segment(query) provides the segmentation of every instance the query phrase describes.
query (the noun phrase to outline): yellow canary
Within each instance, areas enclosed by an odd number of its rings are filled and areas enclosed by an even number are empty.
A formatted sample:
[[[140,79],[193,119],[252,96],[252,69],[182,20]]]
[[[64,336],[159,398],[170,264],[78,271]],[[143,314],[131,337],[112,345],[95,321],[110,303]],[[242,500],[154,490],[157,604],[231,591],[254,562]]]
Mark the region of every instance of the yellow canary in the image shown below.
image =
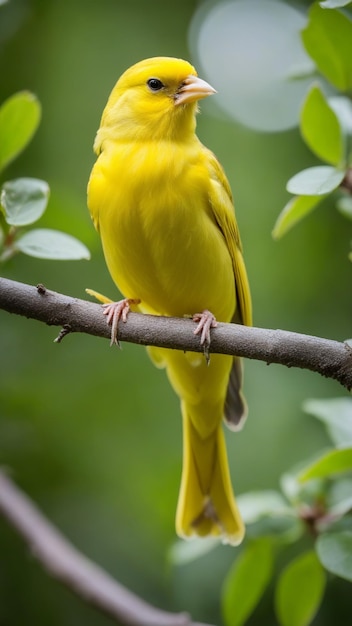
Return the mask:
[[[119,319],[125,320],[131,303],[141,312],[169,316],[193,316],[205,347],[209,342],[210,328],[218,321],[251,324],[251,299],[229,184],[221,166],[212,152],[202,145],[195,133],[198,100],[214,93],[214,88],[199,78],[192,64],[176,58],[158,57],[141,61],[127,70],[117,82],[107,102],[93,147],[98,157],[92,171],[88,187],[88,204],[95,227],[99,231],[108,268],[112,278],[126,299],[107,306],[108,321],[114,325],[113,336]],[[237,429],[246,416],[246,405],[241,392],[242,374],[240,359],[214,353],[208,365],[203,355],[153,347],[148,350],[157,367],[165,367],[170,381],[181,401],[184,446],[182,479],[176,517],[176,531],[182,537],[217,535],[225,542],[235,545],[243,539],[244,527],[233,495],[222,426],[223,416],[230,428]]]

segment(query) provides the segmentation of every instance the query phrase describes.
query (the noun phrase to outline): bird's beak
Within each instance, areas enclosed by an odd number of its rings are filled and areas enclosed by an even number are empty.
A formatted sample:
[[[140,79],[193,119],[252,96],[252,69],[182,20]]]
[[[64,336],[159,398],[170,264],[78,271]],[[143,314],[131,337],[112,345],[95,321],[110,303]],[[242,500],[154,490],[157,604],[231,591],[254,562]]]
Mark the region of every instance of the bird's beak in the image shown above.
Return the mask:
[[[189,75],[183,82],[181,86],[177,92],[175,96],[175,105],[178,105],[187,103],[191,103],[208,96],[216,93],[216,90],[209,84],[205,81],[194,75]]]

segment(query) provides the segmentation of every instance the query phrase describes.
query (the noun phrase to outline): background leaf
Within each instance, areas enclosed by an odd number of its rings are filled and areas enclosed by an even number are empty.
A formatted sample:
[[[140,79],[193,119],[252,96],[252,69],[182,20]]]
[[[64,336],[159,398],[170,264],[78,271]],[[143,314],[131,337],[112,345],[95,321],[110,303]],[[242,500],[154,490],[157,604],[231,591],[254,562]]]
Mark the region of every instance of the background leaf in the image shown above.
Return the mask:
[[[352,471],[352,448],[342,448],[342,449],[330,451],[324,454],[300,473],[298,478],[301,483],[312,479],[329,477],[343,472]]]
[[[0,200],[5,213],[5,219],[8,224],[15,226],[22,226],[30,224],[38,220],[42,215],[46,209],[49,196],[49,187],[46,182],[38,179],[30,178],[20,178],[6,182],[2,187]]]
[[[321,159],[331,164],[336,166],[342,163],[344,156],[344,144],[342,132],[339,121],[335,113],[329,105],[323,93],[318,85],[313,85],[308,93],[300,113],[300,130],[305,141],[311,150]]]
[[[328,506],[329,514],[335,517],[339,517],[344,515],[352,509],[352,479],[347,478],[334,481],[331,485],[328,494]]]
[[[280,493],[273,490],[264,490],[262,491],[245,493],[238,496],[237,500],[241,515],[246,525],[248,537],[270,537],[276,540],[289,542],[297,539],[303,531],[301,520],[297,516],[295,509],[290,506],[287,501]]]
[[[31,256],[38,258],[58,260],[69,260],[90,259],[90,254],[85,245],[70,235],[58,231],[47,229],[36,229],[28,232],[23,235],[16,240],[15,245],[17,250]]]
[[[238,496],[237,500],[241,515],[245,524],[254,522],[266,515],[276,513],[283,514],[290,510],[287,502],[279,492],[272,490],[264,490],[262,491],[245,493]]]
[[[286,187],[289,192],[293,194],[302,195],[313,196],[317,195],[321,196],[330,192],[337,188],[345,177],[345,172],[337,169],[331,166],[316,166],[305,169],[298,173],[289,180]]]
[[[172,564],[178,566],[187,564],[201,557],[214,549],[220,545],[220,540],[215,537],[205,537],[199,538],[195,537],[190,541],[179,540],[174,543],[168,553],[169,559]]]
[[[272,570],[272,549],[271,542],[267,539],[260,539],[251,542],[245,547],[235,562],[224,582],[222,601],[222,607],[223,615],[226,626],[242,626],[254,609],[262,595],[270,579]]]
[[[352,219],[352,196],[343,196],[337,200],[336,206],[339,212],[345,217],[349,219]]]
[[[35,95],[26,91],[17,93],[6,100],[0,108],[0,171],[12,161],[28,144],[36,130],[40,121],[41,115],[41,109],[40,104]]]
[[[326,11],[317,4],[313,4],[309,12],[309,22],[306,28],[302,32],[302,39],[305,47],[308,53],[315,62],[320,72],[338,89],[345,91],[352,89],[352,23],[347,16],[337,11]]]
[[[321,562],[326,569],[334,574],[335,574],[352,582],[352,531],[343,531],[338,533],[326,533],[321,535],[318,539],[316,545],[317,553]]]
[[[323,1],[319,3],[321,7],[329,9],[332,9],[340,7],[346,6],[350,4],[351,0],[323,0]]]
[[[343,96],[332,96],[328,98],[328,103],[331,108],[335,113],[338,119],[343,132],[348,135],[352,135],[352,104],[351,100],[347,97]]]
[[[276,221],[272,234],[274,239],[279,239],[297,223],[300,221],[313,210],[320,201],[322,201],[325,196],[317,195],[303,196],[296,196],[289,201],[279,215]]]
[[[323,421],[335,445],[352,445],[352,398],[334,398],[325,400],[317,399],[310,399],[304,402],[303,407],[304,411]]]
[[[280,481],[281,486],[284,493],[292,505],[298,510],[303,506],[309,508],[313,507],[325,497],[326,489],[325,481],[321,478],[317,479],[313,479],[303,483],[300,480],[300,475],[305,467],[310,466],[311,462],[301,463],[281,476]],[[315,454],[314,460],[316,460],[316,456]]]
[[[287,566],[280,577],[276,590],[275,599],[276,612],[281,626],[306,626],[310,623],[317,611],[321,602],[324,591],[326,579],[324,573],[315,553],[311,551],[298,557]]]

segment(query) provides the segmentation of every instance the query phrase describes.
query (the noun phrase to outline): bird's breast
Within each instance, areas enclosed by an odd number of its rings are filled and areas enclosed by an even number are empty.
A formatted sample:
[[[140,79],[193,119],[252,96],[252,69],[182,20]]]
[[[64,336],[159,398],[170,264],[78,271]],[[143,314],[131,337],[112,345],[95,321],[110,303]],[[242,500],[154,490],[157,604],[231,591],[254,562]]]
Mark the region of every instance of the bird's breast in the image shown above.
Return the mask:
[[[143,310],[160,314],[180,316],[194,313],[209,308],[220,320],[230,321],[235,307],[235,292],[232,262],[223,236],[214,219],[209,200],[209,174],[201,154],[178,146],[158,146],[152,148],[129,146],[123,147],[99,158],[93,172],[90,184],[89,194],[93,199],[92,213],[96,213],[106,259],[111,275],[124,296],[141,298]],[[96,192],[95,185],[100,191]]]

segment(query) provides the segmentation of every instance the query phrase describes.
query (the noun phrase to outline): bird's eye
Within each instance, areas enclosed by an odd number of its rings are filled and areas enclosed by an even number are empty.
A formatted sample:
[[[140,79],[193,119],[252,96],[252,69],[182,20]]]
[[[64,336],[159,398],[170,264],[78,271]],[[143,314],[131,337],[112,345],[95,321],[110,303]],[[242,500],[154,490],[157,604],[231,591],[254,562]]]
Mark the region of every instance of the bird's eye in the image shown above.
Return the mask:
[[[155,92],[161,90],[164,86],[161,80],[160,80],[156,78],[150,78],[147,82],[148,87],[153,91]]]

